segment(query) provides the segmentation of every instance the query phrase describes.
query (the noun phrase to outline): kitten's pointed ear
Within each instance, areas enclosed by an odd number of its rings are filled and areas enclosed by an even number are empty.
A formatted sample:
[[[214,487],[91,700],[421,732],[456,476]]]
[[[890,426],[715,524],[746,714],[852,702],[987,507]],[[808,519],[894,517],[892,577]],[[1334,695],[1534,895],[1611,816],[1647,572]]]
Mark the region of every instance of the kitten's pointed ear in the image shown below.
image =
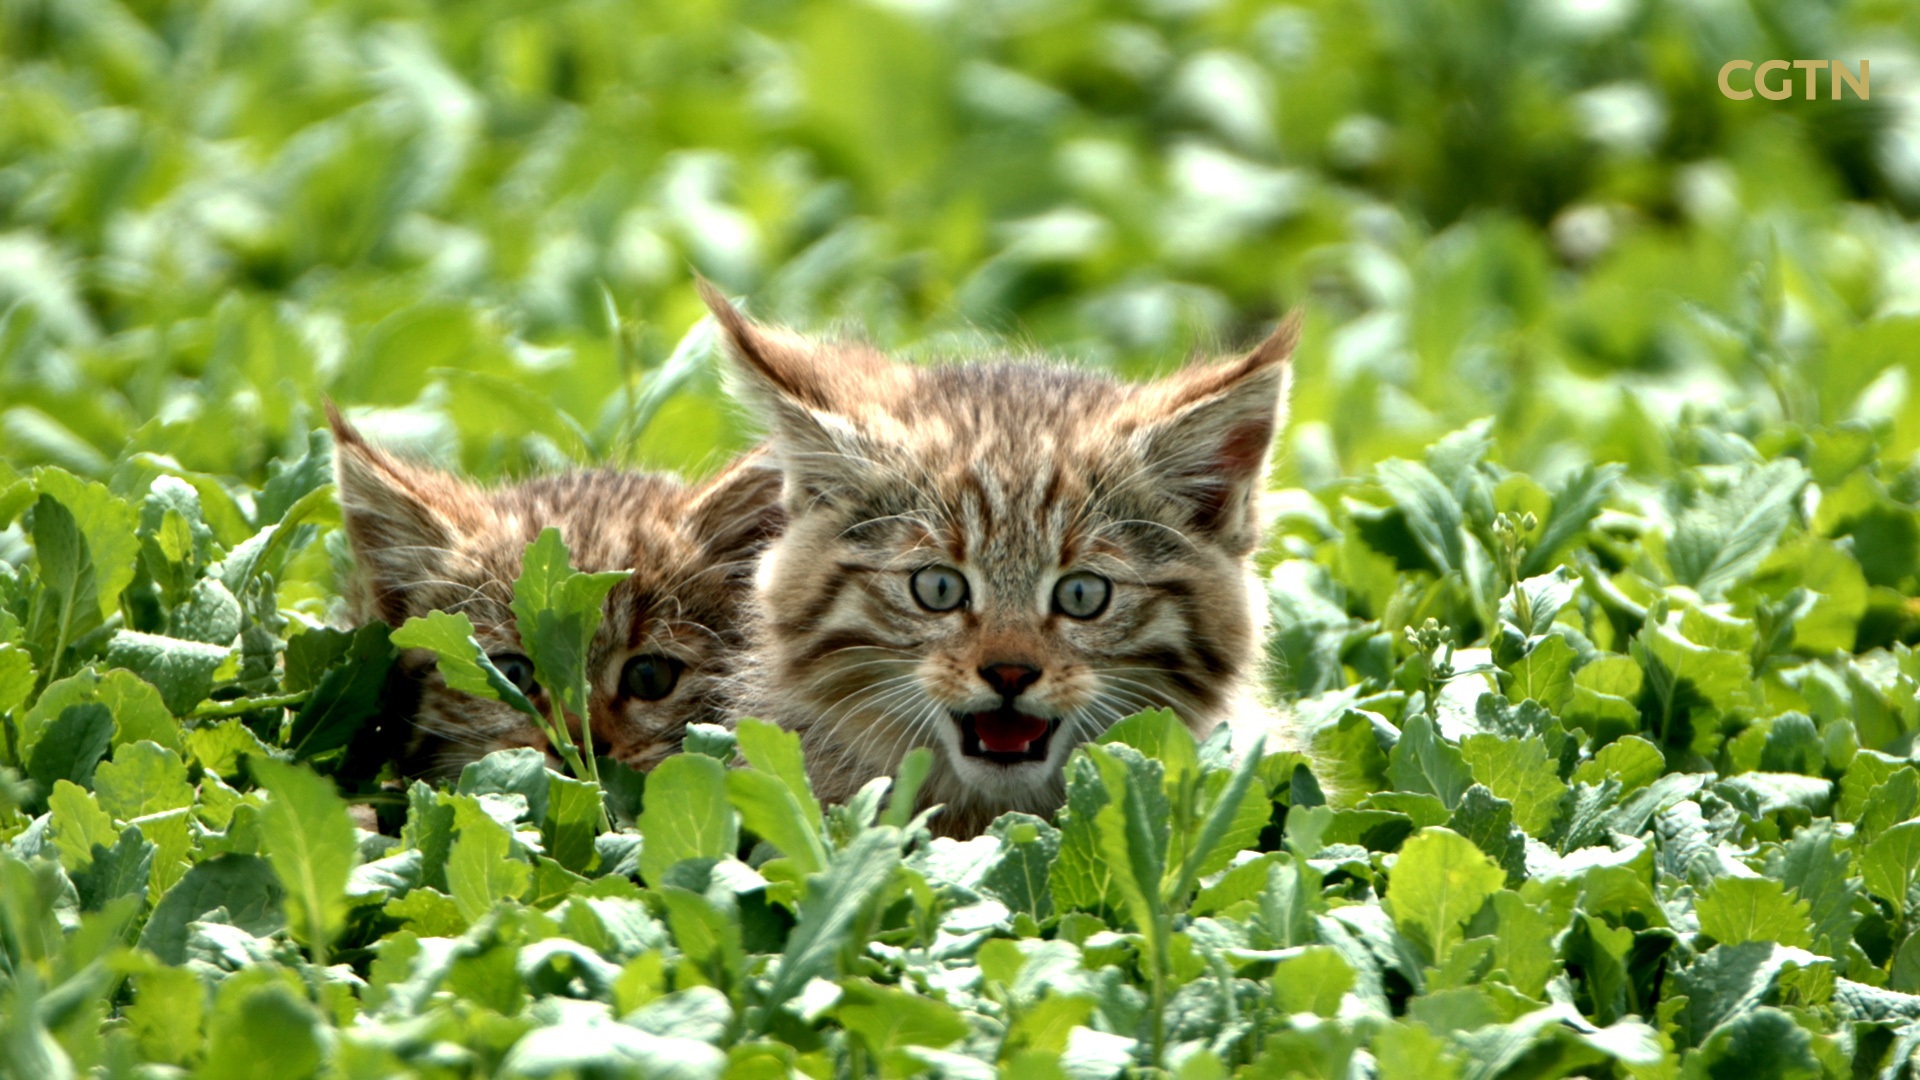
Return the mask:
[[[367,610],[355,611],[356,617],[372,617],[396,625],[418,613],[408,599],[419,583],[444,577],[443,568],[456,534],[443,508],[463,501],[472,504],[478,497],[453,477],[403,463],[369,444],[329,400],[324,404],[335,444],[334,459],[337,497],[355,561],[354,599]]]
[[[739,561],[741,576],[751,576],[751,558],[784,527],[786,516],[781,502],[782,474],[765,448],[758,448],[740,457],[696,489],[687,516],[707,555],[716,561]]]
[[[700,278],[698,290],[718,323],[744,383],[744,394],[769,428],[772,456],[789,481],[786,491],[788,506],[795,511],[855,482],[867,454],[864,438],[846,416],[858,402],[873,400],[879,390],[892,385],[892,364],[872,349],[825,344],[784,329],[764,326],[745,317],[714,285]]]
[[[1161,382],[1150,399],[1156,413],[1138,432],[1148,460],[1170,490],[1193,508],[1191,523],[1237,555],[1251,551],[1258,541],[1257,497],[1275,438],[1285,419],[1291,372],[1290,358],[1299,338],[1301,316],[1296,310],[1269,337],[1247,355],[1227,363],[1192,366]]]

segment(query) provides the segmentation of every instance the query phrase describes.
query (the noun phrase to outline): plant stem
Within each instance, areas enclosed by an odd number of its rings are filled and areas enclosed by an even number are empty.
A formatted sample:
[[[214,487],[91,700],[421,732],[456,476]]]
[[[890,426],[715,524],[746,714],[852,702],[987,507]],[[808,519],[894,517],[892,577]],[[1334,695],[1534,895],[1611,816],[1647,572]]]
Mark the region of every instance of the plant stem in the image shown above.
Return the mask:
[[[236,716],[263,709],[292,707],[304,703],[312,694],[311,689],[287,694],[237,698],[228,700],[204,702],[187,715],[193,719],[210,719]]]

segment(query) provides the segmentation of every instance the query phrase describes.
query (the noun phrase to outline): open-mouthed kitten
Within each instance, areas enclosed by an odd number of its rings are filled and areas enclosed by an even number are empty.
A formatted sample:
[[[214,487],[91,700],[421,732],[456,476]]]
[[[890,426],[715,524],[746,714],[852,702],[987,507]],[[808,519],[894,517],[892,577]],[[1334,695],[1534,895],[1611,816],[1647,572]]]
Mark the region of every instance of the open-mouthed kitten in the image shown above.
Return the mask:
[[[396,626],[432,610],[466,614],[491,661],[545,713],[550,706],[535,683],[510,607],[525,548],[547,526],[558,527],[580,571],[633,570],[610,591],[589,655],[591,729],[599,753],[646,770],[679,749],[688,723],[725,721],[716,689],[739,646],[754,557],[781,522],[778,475],[758,452],[744,457],[702,485],[688,486],[669,475],[598,470],[573,471],[488,489],[396,458],[372,446],[331,408],[338,496],[355,563],[346,594],[355,623],[380,620]],[[405,650],[396,668],[418,691],[399,766],[406,775],[450,776],[492,750],[526,746],[542,750],[558,770],[561,759],[530,719],[505,704],[448,689],[425,650]],[[567,716],[574,737],[580,739],[579,717]]]
[[[761,558],[753,639],[735,712],[771,719],[801,734],[811,780],[822,799],[843,801],[874,777],[892,774],[911,748],[936,748],[922,804],[946,804],[934,827],[947,835],[974,836],[1008,809],[1050,814],[1064,798],[1063,766],[1072,749],[1125,716],[1153,707],[1171,707],[1197,735],[1232,717],[1263,730],[1271,726],[1252,698],[1264,601],[1249,563],[1261,533],[1255,510],[1271,445],[1283,417],[1293,320],[1241,360],[1191,367],[1156,382],[1132,386],[1089,371],[1042,363],[1001,362],[919,367],[893,362],[869,348],[826,344],[752,323],[708,289],[783,474],[788,527]]]

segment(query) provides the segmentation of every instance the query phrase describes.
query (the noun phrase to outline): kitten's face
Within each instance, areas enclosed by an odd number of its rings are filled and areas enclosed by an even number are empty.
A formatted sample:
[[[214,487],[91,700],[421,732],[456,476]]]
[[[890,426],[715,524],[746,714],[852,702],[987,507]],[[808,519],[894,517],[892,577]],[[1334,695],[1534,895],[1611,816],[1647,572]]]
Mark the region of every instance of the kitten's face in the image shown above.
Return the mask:
[[[405,464],[373,448],[335,417],[337,487],[356,565],[348,596],[355,621],[383,620],[395,626],[433,609],[467,614],[489,658],[546,713],[551,706],[536,685],[509,606],[526,545],[548,525],[559,528],[578,571],[633,570],[609,595],[589,655],[591,729],[598,752],[644,770],[678,750],[687,724],[722,720],[715,693],[730,652],[738,647],[741,609],[757,549],[779,524],[778,477],[757,458],[739,462],[702,487],[686,487],[668,476],[601,471],[574,472],[485,490],[443,474]],[[450,776],[492,750],[528,746],[544,751],[557,770],[561,760],[529,718],[505,705],[449,689],[423,650],[408,650],[400,669],[418,682],[419,698],[401,765],[409,775]],[[573,737],[580,740],[580,717],[567,715]]]
[[[1058,806],[1064,762],[1074,746],[1140,709],[1170,707],[1199,732],[1208,729],[1255,662],[1257,643],[1247,560],[1258,536],[1253,500],[1279,414],[1289,339],[1276,339],[1239,364],[1193,368],[1161,383],[1135,387],[1069,368],[1011,365],[915,369],[857,350],[831,349],[749,324],[722,311],[753,388],[769,409],[792,522],[762,563],[760,582],[774,699],[858,780],[890,772],[915,745],[938,748],[929,797],[962,818]]]

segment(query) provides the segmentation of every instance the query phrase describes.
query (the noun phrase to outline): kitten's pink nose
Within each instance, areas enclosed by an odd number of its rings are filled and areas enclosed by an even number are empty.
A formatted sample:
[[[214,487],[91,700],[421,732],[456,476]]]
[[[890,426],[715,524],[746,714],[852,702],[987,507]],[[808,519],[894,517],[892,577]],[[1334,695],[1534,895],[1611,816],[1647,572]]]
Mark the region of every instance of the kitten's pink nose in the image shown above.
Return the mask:
[[[1010,699],[1017,696],[1041,677],[1041,669],[1022,663],[995,663],[981,666],[977,671],[985,681],[1004,697]]]

